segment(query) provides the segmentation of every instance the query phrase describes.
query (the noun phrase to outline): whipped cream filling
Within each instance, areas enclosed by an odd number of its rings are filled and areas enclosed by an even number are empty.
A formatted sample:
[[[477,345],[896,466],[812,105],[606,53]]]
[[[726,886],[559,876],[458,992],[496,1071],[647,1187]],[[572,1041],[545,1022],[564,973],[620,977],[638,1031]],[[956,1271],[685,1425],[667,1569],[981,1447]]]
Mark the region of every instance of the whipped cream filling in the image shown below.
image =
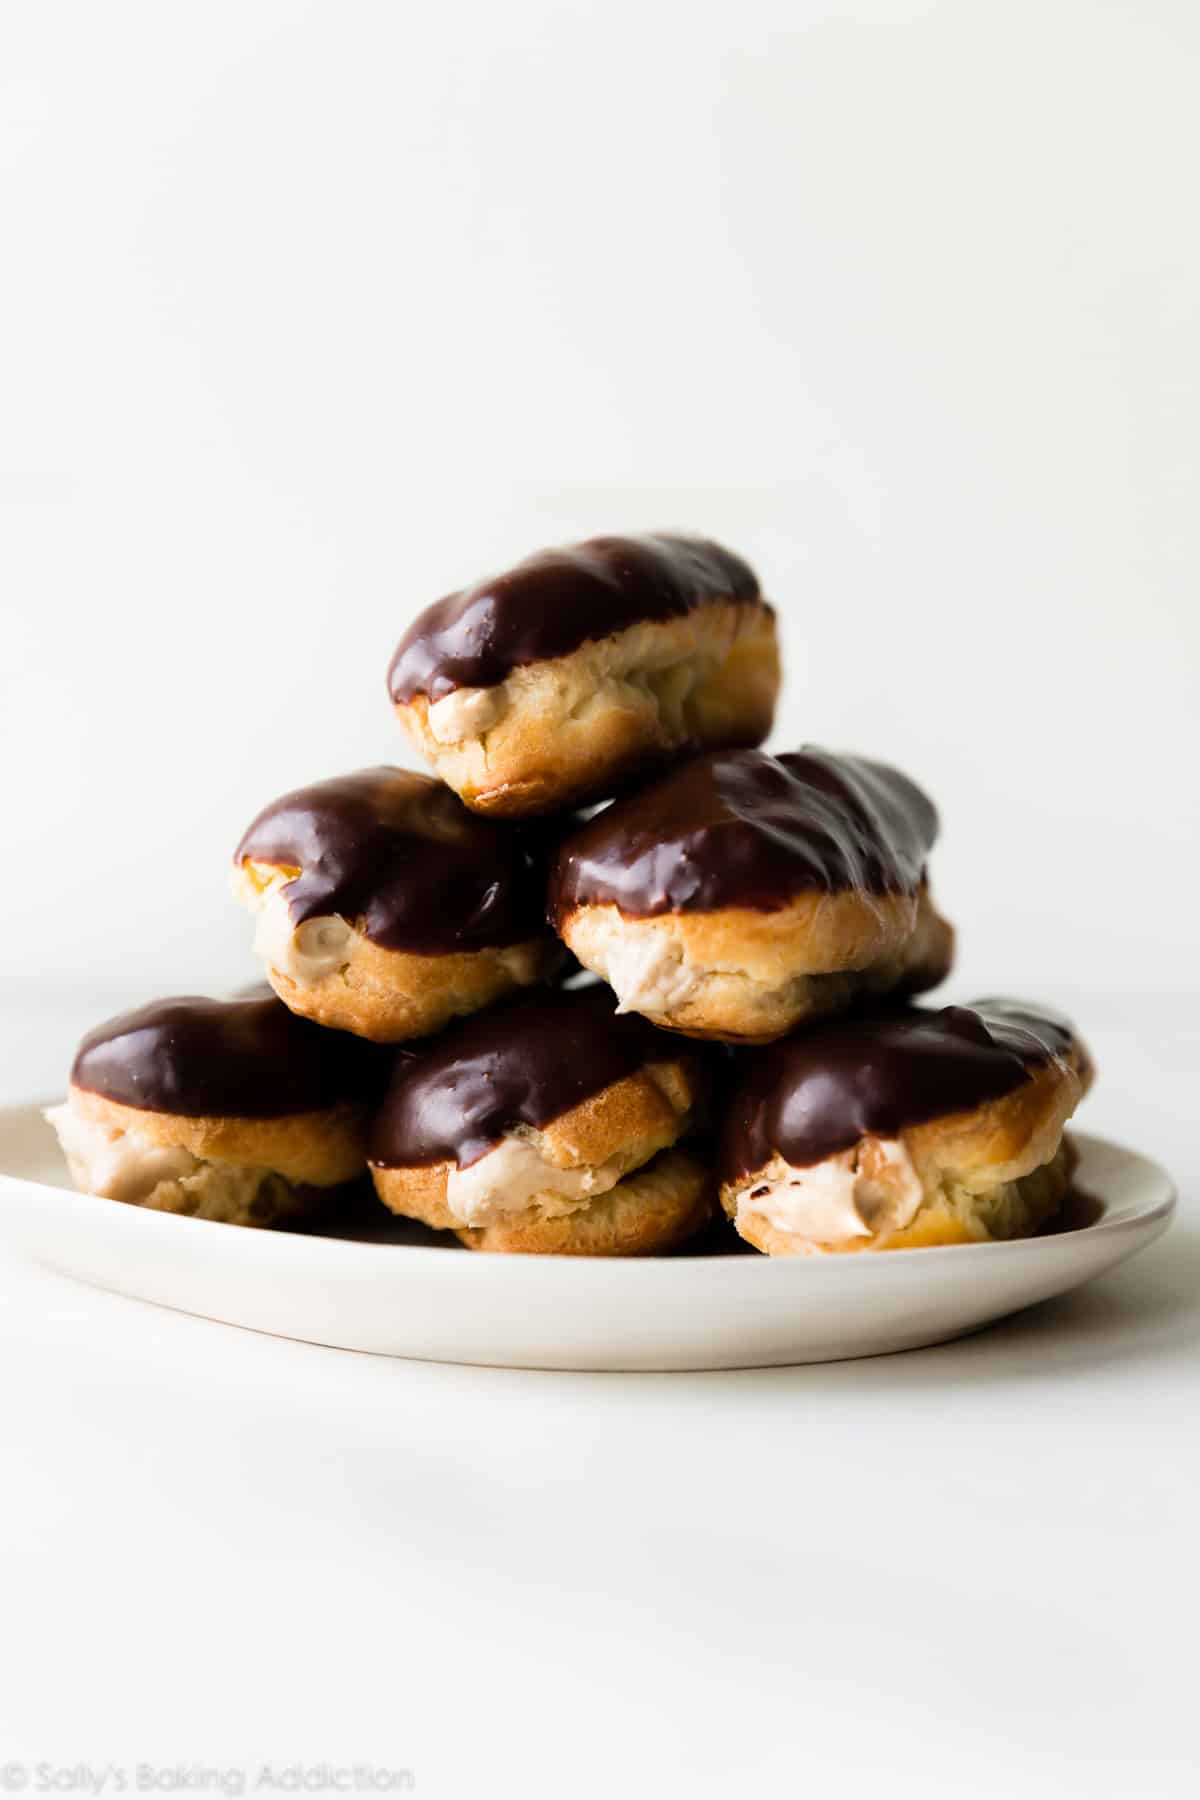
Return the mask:
[[[499,965],[512,980],[519,985],[530,985],[537,980],[544,946],[536,942],[528,942],[502,948],[495,952]]]
[[[271,967],[301,987],[311,986],[345,967],[362,935],[340,915],[325,915],[293,925],[282,890],[283,881],[269,890],[261,902],[255,925],[254,950]],[[528,985],[537,979],[542,945],[531,942],[504,947],[494,952],[501,966],[516,985]]]
[[[797,1168],[776,1156],[757,1177],[735,1192],[737,1219],[758,1218],[772,1229],[802,1241],[814,1254],[824,1246],[883,1236],[910,1225],[924,1198],[921,1183],[901,1141],[867,1136],[856,1146],[809,1167]]]
[[[686,1003],[697,991],[700,977],[685,962],[679,945],[664,932],[649,931],[625,934],[613,940],[608,949],[607,980],[617,994],[619,1013],[632,1012],[666,1014]]]
[[[455,690],[429,706],[427,714],[427,723],[430,733],[438,743],[453,744],[466,738],[480,735],[494,725],[506,709],[507,702],[502,687],[478,688],[464,687]]]
[[[135,1130],[123,1129],[85,1116],[72,1098],[61,1104],[44,1110],[44,1117],[56,1132],[77,1189],[132,1204],[141,1204],[160,1182],[183,1179],[199,1170],[203,1163],[184,1148],[157,1145]]]
[[[44,1115],[56,1132],[76,1188],[111,1200],[200,1218],[242,1224],[268,1224],[294,1210],[292,1185],[271,1169],[204,1160],[182,1147],[157,1144],[135,1128],[123,1128],[85,1115],[74,1094],[64,1103],[44,1110]]]
[[[446,1204],[458,1224],[479,1227],[505,1215],[526,1211],[536,1199],[543,1214],[559,1215],[578,1210],[593,1199],[611,1190],[622,1177],[622,1168],[616,1159],[594,1168],[560,1169],[547,1162],[527,1138],[511,1135],[472,1164],[452,1170],[448,1178]]]
[[[281,882],[266,894],[257,916],[253,949],[271,967],[301,986],[314,984],[347,963],[357,933],[341,916],[329,915],[307,920],[298,925],[293,925]]]

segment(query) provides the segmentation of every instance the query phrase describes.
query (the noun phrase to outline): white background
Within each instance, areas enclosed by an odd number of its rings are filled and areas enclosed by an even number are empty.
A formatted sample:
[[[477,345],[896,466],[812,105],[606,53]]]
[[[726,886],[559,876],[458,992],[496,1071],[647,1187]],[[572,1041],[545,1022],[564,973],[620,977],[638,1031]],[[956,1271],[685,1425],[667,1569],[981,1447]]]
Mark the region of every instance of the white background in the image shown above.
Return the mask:
[[[785,621],[789,685],[775,741],[814,741],[889,755],[927,783],[945,814],[935,879],[961,929],[964,982],[1030,990],[1173,985],[1196,942],[1197,466],[1199,258],[1195,220],[1200,17],[1187,0],[717,5],[513,0],[502,6],[210,4],[10,7],[3,15],[0,487],[7,967],[69,986],[109,969],[133,998],[235,982],[248,972],[249,924],[226,897],[226,860],[258,805],[298,782],[405,754],[384,694],[387,657],[414,608],[538,545],[596,531],[670,524],[723,536],[754,560]]]
[[[226,896],[225,861],[249,816],[283,787],[404,754],[384,697],[386,659],[414,608],[548,540],[663,524],[711,532],[750,556],[782,612],[790,680],[775,742],[816,741],[890,756],[929,785],[944,813],[934,884],[962,935],[957,991],[1015,989],[1069,1005],[1095,1040],[1103,1075],[1088,1121],[1190,1168],[1196,1032],[1198,545],[1200,14],[1188,0],[505,1],[505,5],[13,3],[0,12],[0,553],[4,1092],[53,1088],[90,1019],[160,992],[223,988],[250,975],[248,923]],[[3,1321],[11,1374],[8,1735],[29,1756],[358,1758],[412,1765],[430,1794],[750,1791],[868,1792],[1192,1795],[1189,1665],[1195,1620],[1195,1237],[1182,1233],[1094,1293],[956,1350],[839,1370],[633,1382],[407,1368],[242,1337],[8,1269]]]

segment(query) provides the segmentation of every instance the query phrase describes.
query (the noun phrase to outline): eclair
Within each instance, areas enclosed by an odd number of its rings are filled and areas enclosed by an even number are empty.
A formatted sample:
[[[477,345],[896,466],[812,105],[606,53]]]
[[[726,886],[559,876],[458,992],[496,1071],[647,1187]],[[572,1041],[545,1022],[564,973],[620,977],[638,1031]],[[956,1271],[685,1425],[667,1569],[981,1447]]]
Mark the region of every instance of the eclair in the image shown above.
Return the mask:
[[[544,920],[544,868],[531,839],[476,817],[445,786],[427,776],[382,766],[285,794],[260,813],[244,834],[234,855],[233,891],[257,916],[255,943],[273,990],[291,1010],[316,1022],[384,1043],[423,1036],[516,990],[548,978],[565,959]]]
[[[719,1151],[721,1204],[743,1239],[770,1255],[807,1255],[987,1242],[1030,1236],[1059,1212],[1076,1158],[1063,1128],[1091,1081],[1092,1064],[1074,1029],[1054,1013],[1013,1001],[984,1000],[965,1007],[902,1007],[826,1022],[767,1050],[752,1052],[725,1119]]]
[[[703,1055],[634,1018],[617,1017],[611,994],[597,986],[521,995],[448,1030],[437,1042],[399,1053],[392,1081],[368,1137],[368,1157],[377,1194],[391,1210],[456,1235],[473,1250],[614,1256],[654,1253],[672,1248],[708,1222],[714,1209],[713,1179],[706,1165],[678,1144],[699,1122],[707,1100],[708,1072]]]
[[[913,781],[886,765],[812,749],[775,756],[754,750],[710,753],[685,764],[636,795],[617,801],[563,841],[551,863],[550,919],[580,963],[610,983],[623,1011],[638,1012],[662,1028],[737,1043],[768,1042],[805,1020],[841,1010],[864,994],[916,994],[944,978],[952,959],[953,933],[931,904],[925,870],[938,825],[935,808]]]
[[[422,612],[398,644],[389,669],[389,691],[397,719],[437,773],[476,811],[517,818],[605,797],[683,752],[760,743],[770,730],[780,678],[774,611],[762,597],[753,571],[735,554],[706,539],[671,535],[595,538],[571,547],[541,551],[508,571],[446,597]]]
[[[100,1025],[82,1040],[72,1067],[68,1099],[44,1115],[56,1131],[76,1186],[83,1191],[152,1209],[244,1225],[269,1225],[319,1209],[365,1172],[365,1128],[368,1114],[379,1095],[386,1058],[352,1037],[323,1030],[296,1017],[263,987],[258,993],[224,1001],[193,997],[164,999]]]

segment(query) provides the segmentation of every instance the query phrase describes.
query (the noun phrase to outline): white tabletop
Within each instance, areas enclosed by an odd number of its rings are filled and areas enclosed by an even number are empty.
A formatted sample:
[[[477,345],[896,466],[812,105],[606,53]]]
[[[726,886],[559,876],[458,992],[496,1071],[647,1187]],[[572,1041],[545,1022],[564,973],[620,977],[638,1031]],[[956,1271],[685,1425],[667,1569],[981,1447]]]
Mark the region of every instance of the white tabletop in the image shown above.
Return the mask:
[[[283,1765],[328,1766],[307,1781],[403,1793],[338,1769],[411,1770],[420,1795],[706,1794],[1155,1796],[1194,1800],[1200,1778],[1194,1703],[1200,1398],[1200,1237],[1187,1205],[1200,1164],[1191,1136],[1200,1037],[1177,1002],[1091,998],[1089,1015],[1103,1072],[1086,1124],[1161,1157],[1184,1189],[1182,1219],[1147,1255],[1086,1290],[947,1348],[860,1363],[734,1374],[589,1377],[407,1364],[275,1340],[92,1291],[0,1255],[0,1332],[5,1352],[4,1637],[0,1706],[0,1784],[40,1791],[113,1766],[106,1792],[196,1782],[287,1786]],[[0,1099],[51,1091],[97,997],[10,994]]]

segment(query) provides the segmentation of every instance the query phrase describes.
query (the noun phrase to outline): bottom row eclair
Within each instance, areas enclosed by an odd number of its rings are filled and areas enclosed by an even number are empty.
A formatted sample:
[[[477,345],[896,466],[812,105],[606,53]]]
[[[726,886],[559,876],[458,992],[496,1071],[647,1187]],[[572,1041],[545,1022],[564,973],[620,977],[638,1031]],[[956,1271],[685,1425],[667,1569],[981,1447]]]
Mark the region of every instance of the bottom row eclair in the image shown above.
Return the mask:
[[[1091,1080],[1090,1058],[1071,1026],[1048,1010],[996,999],[945,1008],[897,1006],[843,1018],[762,1049],[731,1053],[677,1037],[617,1008],[607,987],[528,992],[415,1046],[392,1053],[296,1017],[266,990],[226,1001],[170,998],[113,1020],[84,1038],[72,1068],[69,1099],[48,1111],[78,1188],[119,1201],[236,1224],[269,1225],[336,1207],[367,1172],[385,1206],[483,1251],[604,1256],[660,1254],[686,1243],[722,1212],[745,1242],[772,1256],[907,1248],[1027,1237],[1057,1215],[1068,1189],[1074,1157],[1063,1129]]]

